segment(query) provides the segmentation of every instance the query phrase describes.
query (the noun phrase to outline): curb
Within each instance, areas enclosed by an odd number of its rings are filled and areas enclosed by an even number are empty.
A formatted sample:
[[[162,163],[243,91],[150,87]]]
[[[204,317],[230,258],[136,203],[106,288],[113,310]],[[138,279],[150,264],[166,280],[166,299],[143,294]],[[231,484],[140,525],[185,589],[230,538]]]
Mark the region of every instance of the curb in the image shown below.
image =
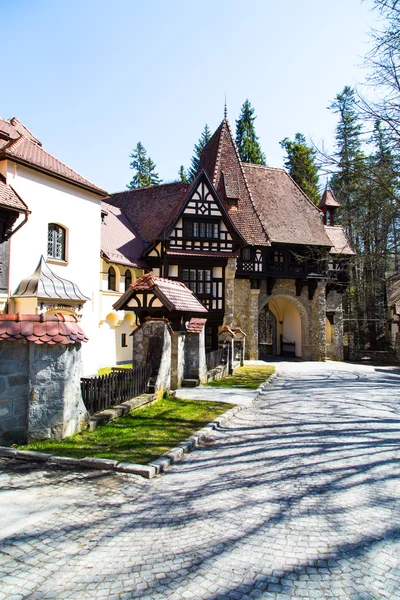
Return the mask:
[[[200,442],[209,436],[212,431],[216,430],[224,424],[232,419],[236,414],[252,405],[260,396],[260,394],[278,377],[275,371],[264,384],[258,388],[254,397],[244,404],[235,406],[226,412],[181,443],[147,465],[124,462],[119,462],[114,460],[86,457],[80,459],[68,457],[63,457],[45,453],[27,450],[23,450],[0,446],[0,457],[11,458],[28,461],[36,461],[50,465],[107,470],[114,472],[120,472],[138,475],[150,479],[164,472],[194,449],[199,446]]]

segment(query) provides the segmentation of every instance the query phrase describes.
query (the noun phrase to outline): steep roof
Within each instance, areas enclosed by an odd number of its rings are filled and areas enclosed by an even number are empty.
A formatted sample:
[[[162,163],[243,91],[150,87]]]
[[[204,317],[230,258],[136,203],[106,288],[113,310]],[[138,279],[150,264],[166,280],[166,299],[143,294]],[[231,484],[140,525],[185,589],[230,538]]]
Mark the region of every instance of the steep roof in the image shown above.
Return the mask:
[[[320,211],[307,197],[284,169],[279,169],[245,163],[243,167],[257,212],[271,242],[306,245],[332,246],[331,242],[325,232],[320,216]]]
[[[100,196],[106,196],[106,192],[85,178],[53,156],[44,149],[41,142],[15,117],[9,120],[0,118],[0,160],[7,159],[26,165],[88,190]]]
[[[28,212],[28,207],[13,189],[12,187],[6,184],[0,179],[0,207],[6,207],[19,212]]]
[[[105,201],[123,210],[130,222],[135,228],[142,240],[147,244],[151,244],[162,236],[163,231],[169,226],[183,202],[189,186],[180,182],[169,183],[156,186],[141,188],[134,190],[128,190],[110,195]]]
[[[327,234],[332,243],[332,247],[330,251],[331,254],[334,254],[346,256],[350,256],[355,254],[351,248],[344,231],[341,226],[331,226],[325,225],[324,227]]]
[[[48,266],[43,256],[42,256],[34,273],[21,281],[12,297],[31,297],[43,300],[50,300],[77,301],[84,302],[91,299],[83,295],[77,285],[70,281],[62,278],[55,274]]]
[[[235,144],[229,123],[225,118],[203,150],[200,158],[199,171],[203,169],[206,171],[224,204],[230,218],[236,228],[249,245],[270,245],[267,233],[258,215],[247,180],[246,175]],[[233,205],[227,201],[230,197],[236,201]]]
[[[101,251],[103,256],[108,262],[112,262],[123,265],[134,267],[141,267],[146,265],[140,259],[144,249],[144,245],[132,226],[127,217],[121,209],[105,202],[102,202],[102,211],[103,217],[101,229]]]
[[[186,287],[183,283],[147,274],[137,280],[134,284],[130,285],[128,289],[113,306],[117,310],[130,310],[126,305],[129,301],[137,292],[150,291],[155,294],[169,311],[175,311],[187,313],[208,313],[207,309],[203,306],[190,289]]]
[[[319,203],[319,208],[330,207],[340,207],[341,205],[336,199],[334,195],[329,189],[325,189]]]

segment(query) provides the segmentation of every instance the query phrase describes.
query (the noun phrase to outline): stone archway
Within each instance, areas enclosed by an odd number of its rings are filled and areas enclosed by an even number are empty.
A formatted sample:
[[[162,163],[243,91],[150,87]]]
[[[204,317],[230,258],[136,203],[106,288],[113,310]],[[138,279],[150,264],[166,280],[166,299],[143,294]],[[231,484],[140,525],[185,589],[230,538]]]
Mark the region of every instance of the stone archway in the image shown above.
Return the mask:
[[[306,310],[300,301],[295,297],[290,294],[281,293],[270,296],[268,302],[264,305],[260,311],[259,322],[259,341],[260,339],[260,327],[263,328],[264,314],[272,313],[276,326],[274,334],[274,342],[272,350],[272,355],[281,356],[283,349],[285,354],[290,355],[292,354],[298,358],[303,358],[307,357],[309,350],[309,318]],[[259,346],[259,355],[263,348]],[[264,335],[261,328],[261,337]]]

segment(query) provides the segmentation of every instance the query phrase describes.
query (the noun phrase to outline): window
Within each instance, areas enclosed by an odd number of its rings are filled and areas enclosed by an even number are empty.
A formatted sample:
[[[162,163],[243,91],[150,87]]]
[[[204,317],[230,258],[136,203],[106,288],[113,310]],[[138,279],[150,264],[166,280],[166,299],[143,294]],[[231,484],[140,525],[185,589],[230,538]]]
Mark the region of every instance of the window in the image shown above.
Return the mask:
[[[132,283],[132,275],[130,271],[131,270],[126,270],[125,275],[125,291],[127,291],[127,290]]]
[[[211,269],[183,269],[182,276],[183,283],[195,294],[199,296],[211,296]]]
[[[114,268],[112,267],[111,266],[108,270],[108,290],[116,291],[116,273]]]
[[[65,261],[66,231],[64,228],[59,225],[52,223],[48,224],[48,235],[47,256],[54,259],[59,260]]]
[[[251,259],[251,253],[250,248],[244,248],[242,251],[242,257],[244,261],[250,261]]]
[[[194,238],[219,239],[219,222],[210,222],[200,221],[184,220],[183,229],[184,237]]]
[[[124,334],[121,334],[121,345],[122,347],[126,347],[128,346],[126,338],[126,333],[122,333]]]

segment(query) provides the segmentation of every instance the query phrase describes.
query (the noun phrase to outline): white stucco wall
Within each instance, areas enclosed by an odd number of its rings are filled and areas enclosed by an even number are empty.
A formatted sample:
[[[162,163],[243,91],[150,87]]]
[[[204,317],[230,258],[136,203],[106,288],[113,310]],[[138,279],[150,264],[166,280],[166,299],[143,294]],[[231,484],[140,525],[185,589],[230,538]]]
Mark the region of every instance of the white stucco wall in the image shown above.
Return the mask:
[[[47,236],[49,223],[57,223],[67,229],[67,265],[51,262],[50,267],[58,276],[73,281],[90,300],[84,306],[81,324],[89,339],[89,343],[83,345],[83,369],[85,374],[96,373],[101,347],[99,336],[99,268],[101,212],[101,199],[90,192],[23,166],[8,161],[7,170],[7,183],[11,185],[26,203],[31,213],[27,223],[11,238],[10,259],[10,289],[11,295],[21,280],[34,272],[41,255],[47,258]]]

